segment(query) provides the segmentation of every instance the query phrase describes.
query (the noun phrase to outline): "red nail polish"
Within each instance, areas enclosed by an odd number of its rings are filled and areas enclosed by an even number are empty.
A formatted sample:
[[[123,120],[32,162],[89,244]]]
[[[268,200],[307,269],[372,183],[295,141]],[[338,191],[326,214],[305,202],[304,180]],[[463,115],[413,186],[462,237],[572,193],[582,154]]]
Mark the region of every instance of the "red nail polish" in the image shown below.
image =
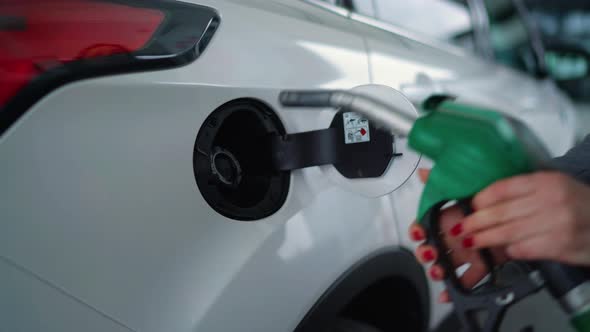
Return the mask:
[[[415,241],[420,241],[424,240],[424,236],[423,232],[417,229],[413,229],[411,233],[412,239]]]
[[[435,255],[433,250],[429,249],[423,252],[422,256],[425,261],[429,262],[435,259]]]
[[[457,236],[461,234],[463,230],[463,225],[462,223],[458,223],[450,229],[450,234],[453,236]]]
[[[462,244],[464,248],[472,248],[474,245],[474,241],[473,237],[468,237],[463,240]]]
[[[429,271],[430,277],[435,280],[439,280],[443,278],[442,277],[441,273],[438,269],[434,268],[431,268]]]

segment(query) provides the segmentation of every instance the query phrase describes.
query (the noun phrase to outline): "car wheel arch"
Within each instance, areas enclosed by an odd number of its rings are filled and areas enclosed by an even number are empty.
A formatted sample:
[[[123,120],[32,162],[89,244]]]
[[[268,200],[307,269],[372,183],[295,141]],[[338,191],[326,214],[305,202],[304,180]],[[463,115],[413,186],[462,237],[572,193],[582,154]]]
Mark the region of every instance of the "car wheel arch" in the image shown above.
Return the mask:
[[[404,248],[396,247],[389,247],[370,254],[364,257],[346,271],[321,295],[313,306],[307,313],[294,331],[298,332],[321,331],[329,331],[340,318],[361,320],[383,330],[390,330],[390,324],[402,327],[401,331],[427,331],[429,325],[430,311],[430,299],[428,283],[422,267],[416,260],[410,251]],[[398,321],[399,315],[403,315],[405,321]],[[401,312],[396,312],[396,308],[403,308]],[[369,303],[369,307],[364,306]]]

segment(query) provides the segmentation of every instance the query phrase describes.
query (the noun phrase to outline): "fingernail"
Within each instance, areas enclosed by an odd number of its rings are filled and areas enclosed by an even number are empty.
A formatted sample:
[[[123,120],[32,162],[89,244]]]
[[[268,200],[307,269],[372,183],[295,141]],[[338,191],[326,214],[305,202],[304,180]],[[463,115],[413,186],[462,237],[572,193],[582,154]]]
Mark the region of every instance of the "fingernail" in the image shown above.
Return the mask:
[[[429,272],[431,278],[435,280],[439,280],[442,279],[442,276],[440,271],[438,270],[440,269],[432,268],[431,268]]]
[[[474,245],[474,241],[473,237],[468,237],[463,240],[462,244],[464,248],[472,248]]]
[[[441,303],[448,303],[449,301],[449,299],[448,294],[443,292],[443,293],[440,294],[438,298],[438,302]]]
[[[463,230],[463,225],[462,223],[458,223],[450,229],[450,234],[453,236],[457,236],[461,234]]]
[[[422,254],[423,259],[428,262],[429,262],[435,259],[435,255],[433,250],[430,249],[426,249]]]
[[[413,229],[411,233],[411,236],[414,241],[421,241],[425,239],[423,232],[417,229]]]

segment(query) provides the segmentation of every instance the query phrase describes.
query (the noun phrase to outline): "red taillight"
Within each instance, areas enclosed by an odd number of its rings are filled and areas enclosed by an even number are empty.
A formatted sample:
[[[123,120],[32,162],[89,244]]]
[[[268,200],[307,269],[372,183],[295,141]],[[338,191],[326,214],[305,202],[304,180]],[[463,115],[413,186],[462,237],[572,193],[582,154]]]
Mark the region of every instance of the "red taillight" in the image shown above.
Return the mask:
[[[0,27],[0,81],[0,105],[4,104],[32,79],[51,67],[79,59],[106,56],[118,53],[129,53],[141,49],[151,38],[166,16],[161,11],[149,8],[138,8],[115,3],[79,0],[20,1],[0,3],[0,15],[12,25],[4,28]]]
[[[129,0],[125,1],[89,0],[0,0],[0,135],[7,126],[3,118],[15,118],[6,114],[17,112],[6,108],[23,108],[31,98],[35,99],[48,92],[50,86],[56,86],[76,79],[131,71],[170,67],[195,59],[210,37],[211,29],[215,27],[218,20],[217,13],[209,8],[168,1],[151,1]],[[30,88],[29,95],[19,98],[23,91]]]
[[[0,73],[0,105],[3,105],[30,81],[33,77],[37,75],[37,71],[32,61],[31,60],[17,59],[9,59],[0,54]]]

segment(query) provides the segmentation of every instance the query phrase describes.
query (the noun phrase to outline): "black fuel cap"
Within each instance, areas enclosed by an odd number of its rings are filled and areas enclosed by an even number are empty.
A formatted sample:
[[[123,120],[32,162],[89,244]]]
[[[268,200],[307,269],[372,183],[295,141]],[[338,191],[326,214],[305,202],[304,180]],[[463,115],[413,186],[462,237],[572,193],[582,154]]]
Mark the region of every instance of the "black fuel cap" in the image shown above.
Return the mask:
[[[268,137],[285,135],[285,130],[278,117],[268,105],[253,99],[238,99],[222,105],[211,113],[202,124],[198,133],[193,154],[193,165],[197,186],[203,197],[210,207],[226,217],[238,220],[257,220],[270,216],[279,210],[285,202],[290,186],[290,171],[276,171],[271,164],[273,151],[269,143]]]

